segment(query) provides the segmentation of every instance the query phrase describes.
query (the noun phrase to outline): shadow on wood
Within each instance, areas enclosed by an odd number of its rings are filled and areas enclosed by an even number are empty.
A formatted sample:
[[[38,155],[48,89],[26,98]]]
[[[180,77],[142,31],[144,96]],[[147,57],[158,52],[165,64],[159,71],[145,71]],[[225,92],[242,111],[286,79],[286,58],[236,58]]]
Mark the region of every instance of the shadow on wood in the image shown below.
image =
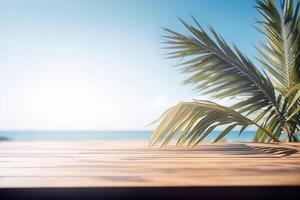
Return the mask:
[[[265,153],[276,155],[282,156],[283,157],[292,155],[297,153],[298,151],[299,150],[283,147],[266,147],[263,146],[259,147],[252,147],[257,150],[262,151]]]

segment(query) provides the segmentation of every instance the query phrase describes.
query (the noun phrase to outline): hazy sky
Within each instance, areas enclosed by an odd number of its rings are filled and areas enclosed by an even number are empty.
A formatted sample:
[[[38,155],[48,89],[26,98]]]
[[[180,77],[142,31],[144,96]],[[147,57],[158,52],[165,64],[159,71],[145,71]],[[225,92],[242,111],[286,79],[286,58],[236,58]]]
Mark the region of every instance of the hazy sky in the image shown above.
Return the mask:
[[[189,85],[184,87],[181,83],[184,78],[172,65],[176,64],[177,60],[164,60],[160,37],[163,33],[161,27],[167,27],[177,31],[186,32],[177,19],[177,16],[191,23],[191,14],[203,25],[212,25],[227,41],[236,43],[248,56],[253,57],[255,53],[253,45],[258,43],[260,36],[253,27],[258,14],[253,7],[255,0],[160,0],[120,0],[116,1],[66,0],[0,0],[0,129],[112,129],[116,130],[125,129],[150,129],[145,126],[153,121],[169,106],[177,102],[197,96]]]

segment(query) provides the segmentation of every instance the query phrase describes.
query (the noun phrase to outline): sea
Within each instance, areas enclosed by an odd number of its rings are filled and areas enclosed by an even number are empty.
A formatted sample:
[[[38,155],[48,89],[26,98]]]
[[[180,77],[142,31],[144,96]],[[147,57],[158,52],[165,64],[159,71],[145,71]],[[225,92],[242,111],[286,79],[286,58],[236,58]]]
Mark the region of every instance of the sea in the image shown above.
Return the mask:
[[[8,130],[10,131],[0,131],[0,141],[67,141],[90,140],[96,140],[94,141],[101,140],[149,140],[152,134],[152,131],[148,131],[143,130],[139,131],[135,130],[134,131],[124,130],[119,130],[109,131],[105,130],[93,131],[52,131],[46,130],[48,131],[30,131],[26,130],[22,131],[18,130],[19,131],[14,131]],[[239,137],[239,131],[233,131],[223,138],[227,142],[252,142],[255,132],[256,131],[244,131]],[[214,131],[206,138],[206,142],[212,141],[221,131]]]

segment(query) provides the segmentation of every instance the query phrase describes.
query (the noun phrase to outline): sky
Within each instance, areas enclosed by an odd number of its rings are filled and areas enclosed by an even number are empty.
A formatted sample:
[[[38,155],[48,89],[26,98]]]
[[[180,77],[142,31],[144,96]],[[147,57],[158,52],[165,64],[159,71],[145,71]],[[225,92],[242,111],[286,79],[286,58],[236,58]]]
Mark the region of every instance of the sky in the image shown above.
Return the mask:
[[[166,27],[182,33],[187,32],[177,18],[181,18],[192,24],[191,15],[195,17],[203,27],[211,25],[230,43],[235,43],[252,59],[255,55],[254,45],[263,39],[255,29],[255,19],[260,18],[254,7],[255,0],[163,0],[159,1],[149,0],[15,0],[0,0],[0,130],[141,130],[154,128],[147,125],[157,118],[166,108],[180,101],[188,100],[194,97],[201,99],[208,98],[195,93],[192,86],[182,85],[185,76],[179,73],[177,68],[172,67],[178,60],[164,60],[164,52],[161,37],[164,33],[161,27]]]

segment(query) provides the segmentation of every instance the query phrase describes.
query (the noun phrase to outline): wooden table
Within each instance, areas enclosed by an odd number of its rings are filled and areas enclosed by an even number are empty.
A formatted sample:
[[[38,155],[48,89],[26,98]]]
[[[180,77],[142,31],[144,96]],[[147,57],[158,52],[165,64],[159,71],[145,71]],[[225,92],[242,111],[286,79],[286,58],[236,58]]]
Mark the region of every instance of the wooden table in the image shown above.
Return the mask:
[[[64,187],[134,187],[189,186],[300,186],[300,144],[294,144],[220,144],[203,144],[193,149],[175,149],[172,145],[164,149],[148,146],[146,141],[39,141],[35,142],[17,141],[0,141],[0,188]]]

